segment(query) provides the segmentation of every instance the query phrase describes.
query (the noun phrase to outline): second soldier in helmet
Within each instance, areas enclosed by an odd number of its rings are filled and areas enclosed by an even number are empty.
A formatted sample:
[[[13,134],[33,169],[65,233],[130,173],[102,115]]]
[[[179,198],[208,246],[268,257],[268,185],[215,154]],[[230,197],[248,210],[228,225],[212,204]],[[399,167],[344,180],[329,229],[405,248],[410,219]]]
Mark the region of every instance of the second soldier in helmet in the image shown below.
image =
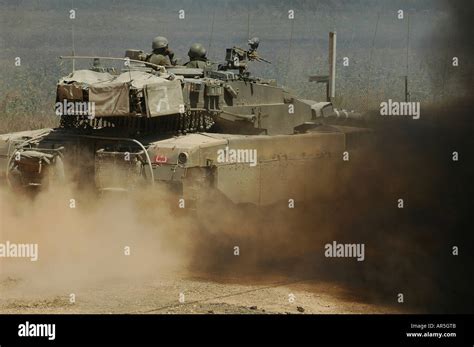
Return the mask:
[[[208,60],[206,56],[206,50],[203,45],[198,43],[194,43],[190,48],[188,52],[188,54],[190,61],[184,64],[188,68],[198,68],[203,69],[207,66],[207,62]]]

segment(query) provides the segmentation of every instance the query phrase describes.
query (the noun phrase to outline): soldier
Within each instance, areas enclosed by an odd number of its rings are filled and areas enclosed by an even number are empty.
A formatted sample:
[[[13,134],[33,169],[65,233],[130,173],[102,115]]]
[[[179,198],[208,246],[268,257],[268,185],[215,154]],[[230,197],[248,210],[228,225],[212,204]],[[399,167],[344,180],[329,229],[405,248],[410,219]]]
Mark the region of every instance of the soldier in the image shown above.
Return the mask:
[[[257,50],[260,41],[258,37],[253,37],[252,39],[248,40],[248,45],[250,46],[249,53],[251,53]]]
[[[203,45],[198,43],[194,43],[190,48],[188,54],[190,61],[184,65],[188,68],[198,68],[203,69],[207,66],[207,62],[208,60],[206,56],[206,50]]]
[[[259,48],[259,43],[260,41],[258,37],[253,37],[252,39],[248,40],[249,50],[247,51],[247,55],[249,60],[259,60],[260,57],[259,56],[257,52],[258,46]]]
[[[174,58],[174,54],[168,47],[168,40],[164,37],[158,36],[153,39],[152,48],[153,52],[145,60],[149,62],[158,65],[170,66],[171,65],[176,65],[176,61]]]

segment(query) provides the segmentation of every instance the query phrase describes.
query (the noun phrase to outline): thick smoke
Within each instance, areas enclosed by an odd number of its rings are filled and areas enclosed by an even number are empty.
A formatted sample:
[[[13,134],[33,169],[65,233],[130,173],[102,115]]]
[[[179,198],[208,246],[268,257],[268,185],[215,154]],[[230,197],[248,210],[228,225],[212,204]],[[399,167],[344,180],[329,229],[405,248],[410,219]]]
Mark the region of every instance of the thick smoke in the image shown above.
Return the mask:
[[[242,207],[237,210],[221,204],[214,204],[207,217],[207,231],[193,241],[197,244],[193,268],[202,272],[245,278],[252,277],[258,279],[282,276],[290,280],[312,280],[342,284],[354,298],[363,302],[400,306],[396,300],[399,293],[404,294],[405,302],[404,308],[418,312],[467,312],[473,303],[472,282],[469,272],[473,265],[471,225],[468,206],[473,193],[470,181],[473,176],[473,164],[468,162],[471,145],[470,107],[458,101],[444,107],[425,109],[425,116],[431,120],[417,122],[407,121],[382,122],[374,125],[375,136],[370,146],[355,154],[347,166],[335,168],[329,175],[321,171],[321,164],[308,174],[317,186],[311,194],[311,202],[289,210],[286,202],[265,208]],[[353,258],[326,258],[324,245],[331,242],[365,244],[365,260],[360,262]],[[459,151],[463,158],[458,163],[452,160],[452,151]],[[235,246],[240,247],[240,256],[236,257],[232,251]],[[404,209],[398,209],[398,198],[404,199]],[[457,256],[453,255],[453,245],[463,251]],[[448,115],[444,113],[445,109],[453,111]],[[433,119],[441,120],[433,125]]]
[[[458,88],[461,88],[454,95],[471,95],[470,91],[473,85],[474,67],[473,61],[474,53],[474,47],[472,44],[472,38],[474,35],[474,27],[472,24],[472,19],[474,12],[474,3],[468,0],[466,1],[444,1],[443,4],[447,14],[444,19],[428,38],[427,43],[431,50],[424,51],[431,56],[426,56],[424,60],[429,60],[435,56],[437,63],[429,66],[432,71],[433,80],[439,80],[438,89],[444,89],[448,88],[451,79],[460,82]],[[453,68],[453,57],[458,57],[458,66]]]

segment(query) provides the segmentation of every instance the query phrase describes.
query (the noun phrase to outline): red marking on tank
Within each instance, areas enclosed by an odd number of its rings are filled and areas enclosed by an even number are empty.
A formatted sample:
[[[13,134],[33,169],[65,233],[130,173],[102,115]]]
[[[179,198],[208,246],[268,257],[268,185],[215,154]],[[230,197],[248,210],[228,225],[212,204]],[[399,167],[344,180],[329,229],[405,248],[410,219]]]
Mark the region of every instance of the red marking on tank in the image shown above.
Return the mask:
[[[158,163],[167,163],[168,159],[165,155],[157,155],[155,159],[155,162]]]

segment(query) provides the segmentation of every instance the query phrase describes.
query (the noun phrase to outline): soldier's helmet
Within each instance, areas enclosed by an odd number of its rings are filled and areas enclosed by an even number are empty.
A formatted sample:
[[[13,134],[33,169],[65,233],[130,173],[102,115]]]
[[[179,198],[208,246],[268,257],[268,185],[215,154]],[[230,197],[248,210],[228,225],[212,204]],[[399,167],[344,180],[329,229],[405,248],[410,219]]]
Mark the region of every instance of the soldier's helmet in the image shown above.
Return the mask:
[[[201,58],[205,58],[206,54],[206,50],[202,44],[198,43],[194,43],[190,48],[188,52],[188,55],[190,59]]]
[[[168,41],[166,37],[158,36],[154,38],[152,44],[152,48],[153,50],[160,49],[168,47]]]
[[[248,39],[248,43],[252,49],[257,49],[259,45],[260,40],[259,39],[258,37],[254,37],[249,40]]]

